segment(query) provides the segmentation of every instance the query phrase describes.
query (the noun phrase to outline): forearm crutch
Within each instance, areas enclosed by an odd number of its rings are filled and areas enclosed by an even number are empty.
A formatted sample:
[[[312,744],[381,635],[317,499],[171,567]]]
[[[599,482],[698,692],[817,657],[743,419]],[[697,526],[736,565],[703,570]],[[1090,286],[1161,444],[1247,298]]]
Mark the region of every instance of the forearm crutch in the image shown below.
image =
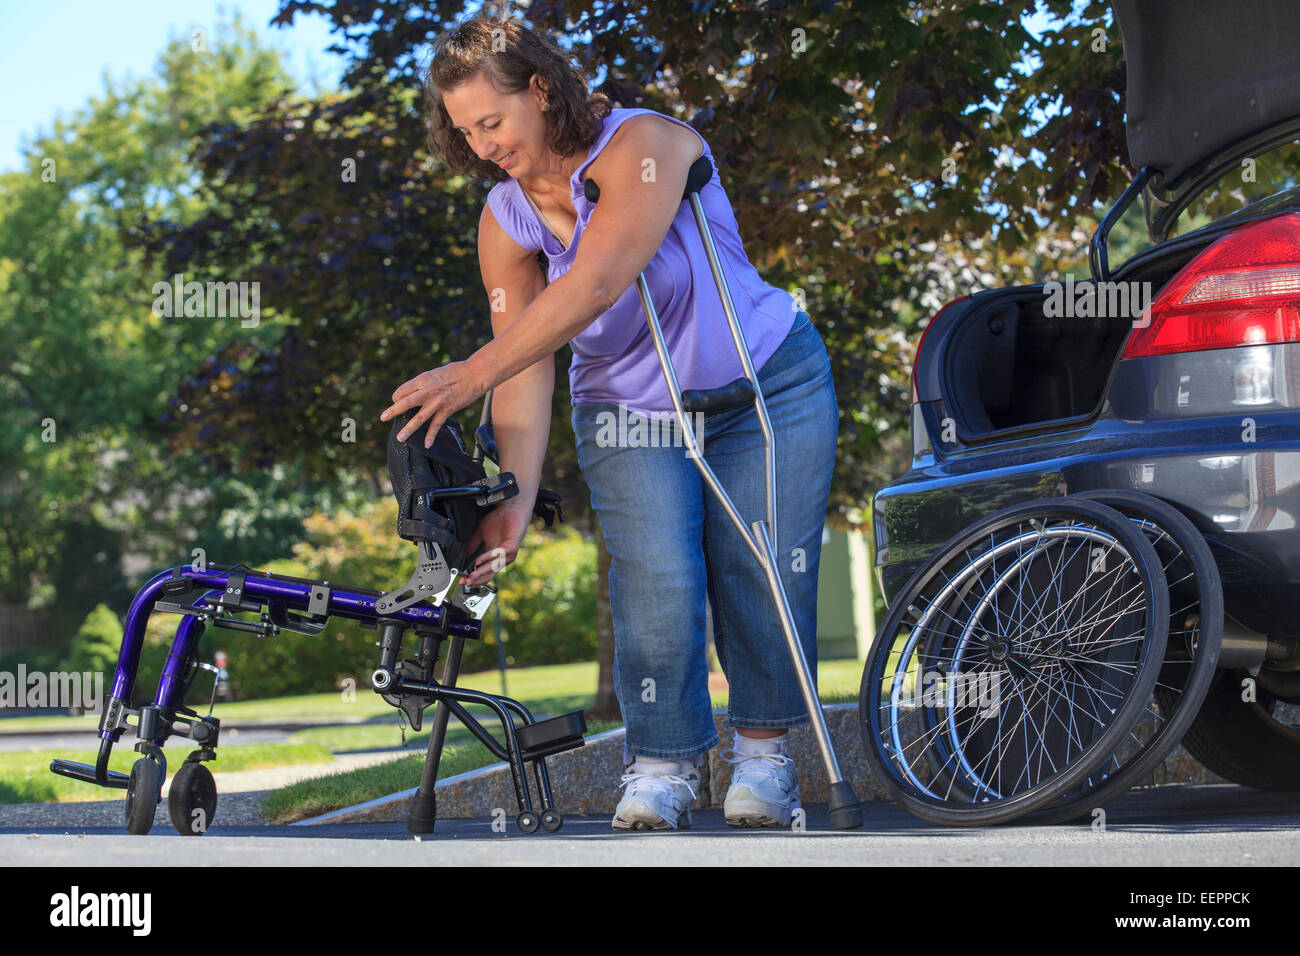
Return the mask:
[[[637,287],[656,352],[690,456],[765,573],[830,783],[829,811],[832,829],[852,829],[862,826],[862,814],[850,782],[843,780],[781,578],[778,572],[774,438],[770,420],[698,192],[712,179],[713,167],[709,157],[701,156],[690,168],[683,199],[690,202],[745,376],[716,389],[681,391],[644,274],[637,277]],[[747,527],[700,450],[686,413],[710,413],[739,407],[752,400],[763,432],[765,449],[766,521],[757,520]],[[583,187],[588,202],[597,203],[600,188],[589,178]]]

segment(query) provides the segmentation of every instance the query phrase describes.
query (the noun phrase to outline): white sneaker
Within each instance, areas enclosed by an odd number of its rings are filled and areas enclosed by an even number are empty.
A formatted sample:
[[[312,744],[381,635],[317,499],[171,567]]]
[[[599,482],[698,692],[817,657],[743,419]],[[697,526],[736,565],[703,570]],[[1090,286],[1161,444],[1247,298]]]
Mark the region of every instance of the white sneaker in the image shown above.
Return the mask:
[[[754,754],[740,753],[730,748],[719,753],[722,760],[734,766],[733,778],[724,802],[724,818],[728,825],[738,827],[789,827],[795,810],[801,808],[798,780],[794,759],[786,754]]]
[[[628,787],[613,815],[612,830],[625,830],[691,829],[691,804],[695,798],[701,781],[700,768],[692,767],[679,773],[640,773],[633,762],[622,776],[620,787]]]

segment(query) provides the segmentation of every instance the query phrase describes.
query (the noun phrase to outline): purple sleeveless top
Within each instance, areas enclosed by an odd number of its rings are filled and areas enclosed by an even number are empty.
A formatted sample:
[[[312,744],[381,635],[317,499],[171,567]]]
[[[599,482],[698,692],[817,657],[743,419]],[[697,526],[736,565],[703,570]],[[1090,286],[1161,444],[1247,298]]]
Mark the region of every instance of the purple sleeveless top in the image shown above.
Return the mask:
[[[683,200],[664,240],[644,273],[681,389],[716,388],[744,375],[690,204]],[[672,404],[634,281],[613,305],[570,342],[573,354],[570,370],[571,402],[623,404],[629,411],[660,418],[672,412]],[[756,372],[778,348],[793,324],[799,310],[794,297],[764,282],[745,254],[731,205],[721,185],[715,163],[712,178],[699,194]],[[581,177],[625,120],[651,112],[695,132],[688,124],[648,109],[615,109],[603,120],[603,128],[584,161],[571,176],[571,198],[578,215],[572,242],[566,250],[542,222],[514,178],[495,184],[487,200],[503,230],[525,250],[546,252],[549,262],[549,282],[568,272],[595,205],[587,202]],[[705,155],[713,160],[707,143],[700,137]]]

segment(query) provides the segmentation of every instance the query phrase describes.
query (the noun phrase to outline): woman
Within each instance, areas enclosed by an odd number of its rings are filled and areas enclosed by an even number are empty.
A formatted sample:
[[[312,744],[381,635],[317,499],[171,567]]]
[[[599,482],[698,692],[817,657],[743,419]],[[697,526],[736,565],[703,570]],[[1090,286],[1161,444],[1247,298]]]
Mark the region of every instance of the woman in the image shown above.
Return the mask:
[[[552,406],[554,352],[569,341],[574,351],[570,379],[579,460],[611,554],[610,594],[615,636],[614,680],[627,728],[621,796],[613,829],[688,828],[704,753],[718,743],[707,685],[705,600],[713,610],[715,647],[731,687],[727,725],[736,730],[725,816],[735,826],[788,826],[800,799],[787,728],[809,720],[761,570],[680,443],[637,439],[662,434],[673,409],[634,284],[644,272],[682,388],[717,388],[742,374],[697,228],[683,194],[689,167],[709,147],[689,125],[646,109],[611,109],[606,96],[589,96],[585,81],[554,42],[514,20],[479,16],[437,40],[426,78],[431,150],[454,170],[496,181],[480,220],[479,258],[496,338],[468,359],[421,373],[397,389],[383,419],[418,408],[399,439],[429,422],[429,436],[452,414],[494,388],[493,419],[503,469],[515,473],[521,492],[482,520],[469,547],[489,549],[464,582],[482,585],[517,555],[538,489]],[[839,417],[826,352],[816,330],[787,294],[764,283],[747,259],[716,170],[700,193],[775,431],[782,576],[814,678],[817,572]],[[752,405],[706,415],[697,429],[705,456],[747,523],[766,516],[762,435]],[[598,206],[585,200],[585,178],[601,186]],[[537,250],[549,258],[549,277],[538,267]]]

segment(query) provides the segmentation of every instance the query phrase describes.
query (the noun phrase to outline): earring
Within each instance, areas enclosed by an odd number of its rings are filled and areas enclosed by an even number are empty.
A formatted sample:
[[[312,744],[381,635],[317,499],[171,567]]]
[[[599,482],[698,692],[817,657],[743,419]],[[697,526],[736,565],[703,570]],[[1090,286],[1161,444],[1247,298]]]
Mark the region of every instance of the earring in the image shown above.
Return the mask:
[[[548,111],[549,109],[549,104],[544,104],[542,108],[542,111]]]

